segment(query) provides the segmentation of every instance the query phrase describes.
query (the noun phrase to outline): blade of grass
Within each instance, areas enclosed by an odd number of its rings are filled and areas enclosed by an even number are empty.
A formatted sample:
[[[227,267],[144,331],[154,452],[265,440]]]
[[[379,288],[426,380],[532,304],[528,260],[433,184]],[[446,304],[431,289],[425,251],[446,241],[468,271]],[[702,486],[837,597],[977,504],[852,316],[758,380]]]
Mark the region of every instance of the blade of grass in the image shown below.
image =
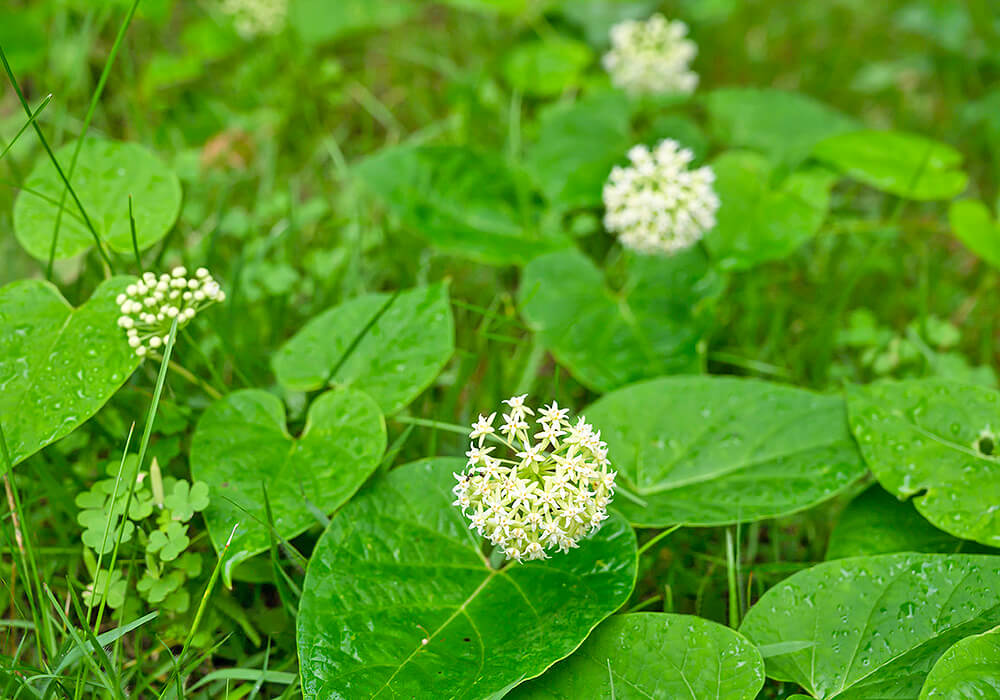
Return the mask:
[[[131,194],[128,195],[128,204],[131,240],[138,273],[141,276],[145,271],[143,267],[140,253],[137,241],[136,225],[133,210],[133,198]]]
[[[172,352],[176,339],[178,321],[176,317],[172,323],[165,347],[150,407],[147,416],[141,440],[136,468],[136,474],[141,472],[150,439]],[[116,539],[108,569],[113,569],[117,561],[123,530]],[[135,480],[130,480],[129,489],[123,513],[128,514],[135,491]],[[99,629],[107,601],[102,600],[99,606],[95,629]]]
[[[208,601],[219,577],[225,557],[240,523],[236,523],[219,556],[201,599],[195,615],[178,657],[182,664],[206,610]],[[175,666],[174,672],[178,686],[178,697],[182,697],[181,692],[182,685],[180,669]],[[158,698],[163,698],[166,691],[170,684],[169,679],[163,691]]]
[[[48,585],[43,583],[44,590],[57,614],[61,619],[66,631],[70,636],[73,642],[80,651],[83,659],[99,679],[108,692],[112,692],[119,700],[123,700],[123,695],[120,687],[114,684],[90,653],[87,653],[87,643],[81,638]],[[96,648],[103,652],[103,648],[98,644]]]
[[[86,225],[93,237],[98,251],[109,271],[113,274],[114,268],[110,258],[104,249],[103,244],[82,203],[76,194],[36,121],[32,121],[31,124],[49,158],[68,191],[72,197]],[[32,113],[7,59],[2,47],[0,45],[0,60],[27,116],[31,119]],[[47,270],[49,278],[52,270]]]
[[[43,604],[42,585],[30,537],[22,537],[18,548],[22,563],[22,570],[27,571],[31,578],[30,584],[34,589],[29,591],[29,601],[36,629],[36,644],[40,662],[45,656],[43,649],[53,656],[56,650],[54,633],[49,616],[43,613]],[[4,460],[5,470],[4,477],[10,489],[10,495],[15,507],[16,516],[20,522],[24,522],[20,496],[14,479],[10,478],[13,473],[13,466],[3,428],[0,422],[0,449]]]
[[[117,522],[117,517],[114,513],[114,504],[116,503],[134,430],[135,422],[133,421],[130,427],[116,478],[111,500],[112,506],[112,511],[106,522],[97,561],[97,572],[101,572],[101,566],[111,528],[112,521]],[[106,578],[104,589],[101,593],[101,599],[102,605],[107,598],[110,588],[111,579],[110,574]],[[91,595],[88,604],[85,620],[89,621],[92,613],[95,596]],[[127,514],[122,514],[123,524]],[[99,631],[99,627],[95,625],[94,632]]]
[[[2,159],[16,143],[26,130],[31,126],[51,100],[53,96],[51,93],[46,96],[26,122],[22,126],[10,142],[0,153],[0,159]]]
[[[140,0],[133,0],[120,27],[117,35],[108,55],[94,91],[68,167],[68,177],[72,179],[82,146],[106,83],[119,48],[135,13]],[[64,208],[67,191],[64,190],[56,216],[46,271],[46,278],[51,280],[51,274],[54,262],[54,258],[61,222],[61,214]],[[130,198],[130,218],[131,216],[131,195]],[[133,243],[135,240],[133,227]],[[67,180],[67,190],[69,185]]]

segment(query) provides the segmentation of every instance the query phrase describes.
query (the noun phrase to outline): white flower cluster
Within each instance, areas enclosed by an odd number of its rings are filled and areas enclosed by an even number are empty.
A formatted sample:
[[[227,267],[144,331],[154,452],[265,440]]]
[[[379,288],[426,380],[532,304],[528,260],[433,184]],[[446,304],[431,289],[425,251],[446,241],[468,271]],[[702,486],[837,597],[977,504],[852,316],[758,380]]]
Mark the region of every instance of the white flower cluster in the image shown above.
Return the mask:
[[[206,268],[198,268],[194,277],[188,279],[185,267],[175,267],[170,274],[164,273],[158,276],[148,271],[135,283],[128,285],[125,292],[117,296],[116,301],[123,315],[118,320],[118,325],[126,330],[129,344],[140,358],[166,344],[173,320],[177,319],[178,327],[182,327],[192,320],[197,312],[213,303],[224,301],[225,294]]]
[[[500,548],[507,557],[518,561],[549,558],[546,549],[557,548],[564,553],[577,545],[578,540],[601,526],[614,492],[616,472],[610,470],[606,445],[582,416],[574,425],[567,420],[568,411],[555,403],[538,410],[537,431],[532,436],[528,418],[536,412],[524,404],[526,394],[503,401],[510,408],[497,432],[493,425],[496,415],[482,416],[473,424],[466,472],[454,475],[458,482],[453,491],[457,504],[471,523],[470,527]],[[488,435],[508,447],[513,459],[493,455],[496,446],[483,444]]]
[[[627,154],[632,165],[625,167],[615,166],[603,188],[603,199],[606,211],[603,223],[609,232],[617,234],[622,245],[642,254],[673,254],[692,245],[716,224],[715,214],[719,206],[719,200],[712,186],[715,173],[707,166],[692,170],[687,167],[693,159],[693,153],[673,140],[667,139],[660,142],[652,152],[644,145],[633,146]]]
[[[656,14],[644,21],[627,20],[614,25],[610,31],[611,49],[603,58],[603,65],[610,75],[614,84],[632,94],[691,93],[697,85],[699,77],[688,68],[697,52],[697,45],[686,37],[689,29],[683,21],[668,21],[662,14]]]
[[[251,38],[261,35],[269,35],[279,33],[284,28],[288,7],[288,0],[222,0],[221,4],[222,10],[233,18],[234,25],[238,33],[245,38]]]

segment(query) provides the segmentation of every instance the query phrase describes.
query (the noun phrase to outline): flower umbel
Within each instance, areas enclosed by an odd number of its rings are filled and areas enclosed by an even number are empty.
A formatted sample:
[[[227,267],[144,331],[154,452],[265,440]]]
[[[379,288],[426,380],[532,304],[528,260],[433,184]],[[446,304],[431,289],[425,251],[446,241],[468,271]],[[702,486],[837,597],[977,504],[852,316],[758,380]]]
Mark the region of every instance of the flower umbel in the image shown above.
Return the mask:
[[[617,234],[622,245],[643,254],[673,254],[694,244],[715,224],[715,214],[719,206],[719,200],[712,186],[715,174],[707,165],[693,170],[688,167],[694,158],[692,152],[671,139],[664,139],[652,151],[644,145],[633,146],[627,154],[631,164],[625,167],[615,166],[603,188],[603,199],[606,209],[604,224],[609,232]]]
[[[539,409],[533,430],[526,420],[536,412],[524,403],[525,396],[516,396],[505,401],[510,410],[504,417],[498,433],[492,427],[497,414],[482,416],[473,424],[466,472],[456,474],[455,501],[476,531],[502,550],[507,557],[518,561],[548,558],[547,549],[570,550],[585,535],[598,529],[607,517],[607,507],[613,497],[616,472],[610,470],[606,445],[582,416],[574,425],[566,418],[568,411],[555,404]],[[483,444],[489,435],[508,447],[507,457],[494,455],[495,446]]]
[[[284,27],[288,6],[288,0],[222,0],[221,7],[224,12],[232,17],[238,33],[245,38],[252,38],[259,35],[276,34]]]
[[[129,344],[138,356],[143,357],[148,351],[160,348],[168,341],[171,325],[176,317],[179,328],[185,326],[203,308],[225,299],[225,294],[205,268],[199,268],[193,277],[187,279],[185,267],[175,267],[171,273],[163,273],[159,277],[148,271],[135,283],[128,286],[125,293],[117,295],[116,301],[123,315],[118,320],[118,325],[126,330]]]
[[[699,77],[688,68],[697,51],[696,43],[686,38],[689,29],[683,21],[668,21],[662,14],[656,14],[644,21],[627,20],[613,26],[610,32],[612,48],[603,58],[603,65],[609,73],[614,84],[632,94],[691,93],[697,85]]]

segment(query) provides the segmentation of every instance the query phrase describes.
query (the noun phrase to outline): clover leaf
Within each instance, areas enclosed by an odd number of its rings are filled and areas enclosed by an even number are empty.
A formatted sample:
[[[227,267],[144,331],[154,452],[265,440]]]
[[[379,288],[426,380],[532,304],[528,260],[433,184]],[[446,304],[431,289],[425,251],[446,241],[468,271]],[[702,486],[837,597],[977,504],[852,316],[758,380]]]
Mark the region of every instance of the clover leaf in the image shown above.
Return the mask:
[[[172,571],[165,576],[158,576],[154,570],[148,568],[136,586],[138,590],[149,603],[160,603],[169,595],[178,589],[186,581],[183,573],[179,571]]]
[[[197,481],[192,485],[184,480],[178,480],[174,485],[172,490],[164,499],[164,507],[171,512],[173,520],[185,522],[191,519],[194,513],[204,510],[209,505],[209,487],[205,482]]]
[[[156,530],[151,533],[145,550],[151,554],[158,552],[161,560],[165,562],[174,560],[185,550],[190,543],[186,526],[176,521],[171,521],[162,529]]]

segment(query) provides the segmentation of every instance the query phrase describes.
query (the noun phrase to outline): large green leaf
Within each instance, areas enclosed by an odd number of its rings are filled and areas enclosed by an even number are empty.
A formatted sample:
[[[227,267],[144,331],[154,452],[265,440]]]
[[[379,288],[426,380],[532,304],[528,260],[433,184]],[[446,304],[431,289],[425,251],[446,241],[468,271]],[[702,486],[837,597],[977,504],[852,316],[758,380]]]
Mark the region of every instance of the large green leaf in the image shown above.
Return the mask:
[[[922,683],[936,660],[958,639],[987,630],[1000,623],[1000,557],[976,555],[942,555],[907,553],[835,560],[797,573],[768,591],[749,611],[739,630],[758,646],[789,645],[795,650],[766,657],[767,676],[797,683],[816,698],[844,700],[899,699],[916,700]]]
[[[37,280],[26,280],[12,283],[0,289],[0,421],[15,465],[52,442],[68,434],[98,411],[126,381],[140,361],[126,341],[125,332],[116,324],[121,312],[114,300],[134,278],[121,276],[104,281],[83,306],[73,309],[52,284]],[[0,458],[0,473],[7,469]]]
[[[581,543],[579,549],[544,560],[492,570],[482,554],[480,541],[452,501],[453,472],[463,469],[464,459],[433,459],[405,465],[372,484],[338,514],[314,550],[306,575],[297,621],[298,647],[304,697],[311,700],[339,697],[358,699],[375,697],[468,698],[497,697],[521,680],[533,677],[573,651],[599,622],[628,600],[636,576],[636,546],[633,531],[621,517],[613,514],[598,532]]]
[[[835,180],[834,174],[823,168],[811,167],[793,172],[778,183],[772,184],[772,167],[762,155],[744,151],[730,151],[719,156],[712,164],[716,177],[715,188],[721,202],[715,228],[705,237],[705,244],[721,268],[728,269],[745,269],[767,261],[784,258],[793,253],[819,230],[828,210],[830,193]]]
[[[525,94],[544,97],[556,96],[579,83],[586,68],[593,59],[593,53],[589,46],[582,42],[564,37],[553,37],[545,40],[534,40],[517,45],[505,58],[503,68],[505,78],[512,87]]]
[[[210,504],[203,514],[213,544],[220,552],[237,525],[223,568],[224,579],[229,583],[234,565],[268,548],[271,540],[264,499],[266,489],[276,533],[288,540],[317,522],[312,510],[331,513],[348,500],[377,467],[387,444],[384,420],[375,402],[364,393],[351,389],[327,392],[316,398],[310,407],[305,428],[297,439],[286,431],[283,404],[274,396],[262,390],[250,389],[231,393],[209,406],[198,423],[192,442],[190,461],[192,478],[210,484]]]
[[[273,365],[279,382],[292,390],[309,391],[328,386],[352,386],[363,390],[376,400],[385,413],[393,413],[406,405],[430,384],[454,352],[454,326],[446,283],[410,290],[397,294],[369,294],[348,301],[326,311],[312,319],[273,356]]]
[[[873,187],[908,199],[919,200],[950,199],[965,190],[967,175],[959,169],[963,157],[959,152],[945,144],[904,132],[863,130],[835,135],[817,144],[812,154],[850,177]]]
[[[920,700],[994,700],[1000,697],[1000,627],[962,640],[948,649],[937,661],[928,675],[920,695]]]
[[[156,156],[137,144],[87,138],[81,149],[71,183],[99,237],[113,250],[131,253],[133,249],[129,216],[129,195],[132,196],[138,245],[142,250],[159,241],[173,226],[179,214],[181,201],[181,186],[176,174]],[[27,252],[39,260],[48,260],[55,224],[65,187],[49,158],[42,153],[16,199],[13,218],[16,237]],[[55,253],[55,259],[67,258],[88,250],[95,242],[71,196],[66,195]],[[76,144],[70,143],[56,150],[55,156],[66,173]]]
[[[570,245],[566,238],[557,234],[544,234],[539,227],[540,212],[531,204],[531,195],[498,155],[457,146],[398,146],[386,149],[362,161],[355,168],[355,174],[399,216],[406,227],[423,236],[437,247],[447,252],[492,264],[521,264],[543,253]]]
[[[542,676],[519,687],[508,697],[514,700],[577,700],[581,698],[619,700],[643,699],[672,700],[714,698],[718,700],[753,700],[764,684],[764,664],[759,651],[737,632],[714,622],[694,616],[659,613],[635,613],[614,616],[603,622],[572,656],[556,665]]]
[[[722,88],[710,92],[705,98],[713,136],[731,147],[750,148],[765,154],[772,162],[795,166],[807,157],[816,143],[832,135],[856,129],[856,123],[845,115],[805,95],[774,89],[740,88]]]
[[[636,256],[629,259],[628,278],[620,292],[609,288],[599,267],[577,250],[555,253],[536,259],[525,268],[518,295],[524,317],[539,334],[540,339],[557,360],[582,384],[600,393],[643,378],[672,373],[697,371],[699,367],[699,346],[710,327],[714,302],[724,289],[725,279],[709,267],[704,255],[695,249],[673,257]]]
[[[287,20],[305,42],[316,44],[327,42],[358,33],[391,27],[408,19],[418,10],[417,5],[409,0],[338,0],[334,3],[327,0],[290,0]]]
[[[623,93],[615,91],[586,98],[570,103],[557,103],[540,113],[538,137],[526,152],[526,167],[532,174],[548,200],[555,205],[566,208],[598,206],[602,200],[602,188],[613,166],[624,158],[630,144],[629,105]]]
[[[987,207],[978,200],[961,200],[952,203],[949,209],[949,223],[956,237],[978,256],[994,267],[1000,268],[1000,229]]]
[[[909,552],[941,553],[958,552],[965,543],[934,527],[917,512],[911,503],[900,501],[876,484],[852,500],[840,517],[831,535],[826,556],[827,560],[854,556]]]
[[[618,496],[616,506],[633,524],[652,527],[679,524],[710,526],[781,516],[813,506],[840,492],[865,474],[865,466],[849,433],[843,399],[758,380],[708,376],[681,376],[657,379],[628,386],[605,396],[583,411],[608,443],[609,457],[619,474],[618,481],[633,497]]]
[[[993,431],[1000,429],[1000,395],[994,390],[937,379],[879,383],[850,387],[847,394],[851,428],[870,468],[885,489],[901,499],[912,497],[917,510],[935,526],[958,537],[1000,547],[1000,443]]]

